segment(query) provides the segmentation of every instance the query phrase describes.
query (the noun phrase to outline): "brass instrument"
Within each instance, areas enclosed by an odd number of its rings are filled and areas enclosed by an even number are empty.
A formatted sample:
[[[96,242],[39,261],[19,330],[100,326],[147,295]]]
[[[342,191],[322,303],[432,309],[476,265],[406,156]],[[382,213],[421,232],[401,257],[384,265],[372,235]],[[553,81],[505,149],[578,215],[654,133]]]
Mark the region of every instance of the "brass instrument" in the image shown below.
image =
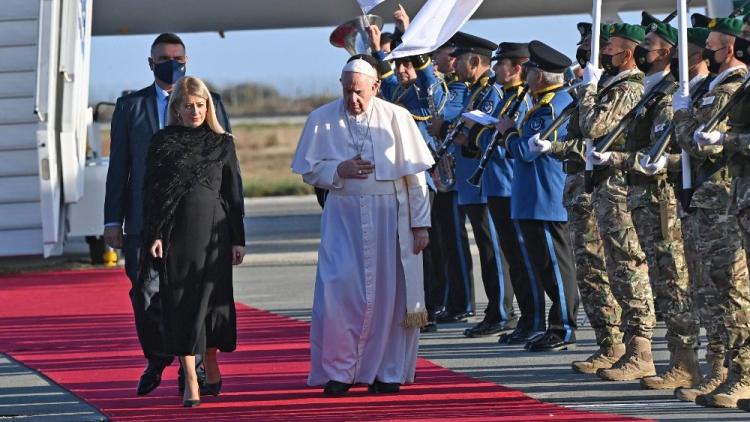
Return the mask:
[[[366,30],[370,25],[375,25],[382,29],[383,25],[383,20],[380,16],[370,14],[354,18],[338,26],[331,34],[329,38],[330,44],[336,47],[346,49],[351,55],[364,54],[372,54],[369,44],[369,38]]]
[[[428,144],[435,160],[435,166],[432,168],[436,177],[436,187],[439,192],[448,192],[454,189],[456,181],[455,174],[455,159],[452,154],[448,153],[439,158],[438,151],[434,149],[434,145],[438,144],[438,140],[433,136],[434,144]],[[430,113],[433,118],[439,113],[434,102],[434,90],[435,84],[427,88],[427,96],[428,106]]]

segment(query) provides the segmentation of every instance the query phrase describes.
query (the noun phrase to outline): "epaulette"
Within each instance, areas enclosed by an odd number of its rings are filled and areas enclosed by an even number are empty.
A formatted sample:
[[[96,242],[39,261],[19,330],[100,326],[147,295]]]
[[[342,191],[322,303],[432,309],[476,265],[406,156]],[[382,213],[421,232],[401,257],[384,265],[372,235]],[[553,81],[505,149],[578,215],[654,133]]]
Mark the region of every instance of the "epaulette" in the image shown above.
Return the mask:
[[[549,105],[555,96],[555,92],[550,92],[545,94],[540,98],[538,102],[539,105]]]

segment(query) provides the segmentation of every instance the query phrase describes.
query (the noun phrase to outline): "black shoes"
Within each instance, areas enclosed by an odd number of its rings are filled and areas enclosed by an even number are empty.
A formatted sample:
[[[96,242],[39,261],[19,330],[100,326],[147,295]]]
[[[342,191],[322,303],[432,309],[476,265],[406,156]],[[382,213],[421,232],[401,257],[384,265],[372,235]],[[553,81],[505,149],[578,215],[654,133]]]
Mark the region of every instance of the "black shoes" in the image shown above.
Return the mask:
[[[188,399],[190,400],[183,400],[183,407],[190,407],[188,408],[198,407],[200,406],[201,402],[200,400],[194,400]]]
[[[142,396],[150,393],[160,385],[162,374],[164,367],[162,366],[149,363],[140,378],[137,388],[137,395]]]
[[[208,383],[206,382],[201,388],[201,394],[204,395],[208,395],[219,396],[221,389],[222,385],[222,381],[221,379],[216,383],[212,383],[214,384]]]
[[[516,329],[510,333],[503,334],[498,338],[498,343],[502,344],[509,345],[525,344],[541,336],[545,333],[542,331],[536,331],[524,329],[525,328],[516,327]]]
[[[455,323],[466,322],[469,317],[475,316],[473,311],[464,312],[466,311],[451,312],[445,311],[447,312],[442,312],[436,315],[436,319],[437,323]]]
[[[428,333],[437,332],[438,328],[435,322],[428,322],[428,324],[423,327],[420,328],[420,333]]]
[[[398,393],[400,390],[400,383],[387,383],[381,382],[376,379],[373,384],[368,386],[368,392],[373,393],[389,394]]]
[[[353,385],[331,380],[326,383],[323,393],[329,396],[344,396]]]
[[[574,335],[572,335],[570,340],[566,340],[557,334],[552,332],[545,332],[543,335],[529,342],[525,347],[529,352],[537,352],[556,351],[574,349],[576,341]]]
[[[465,330],[464,335],[471,338],[484,337],[490,336],[516,328],[517,320],[513,319],[513,320],[494,322],[495,323],[484,320],[473,327]]]

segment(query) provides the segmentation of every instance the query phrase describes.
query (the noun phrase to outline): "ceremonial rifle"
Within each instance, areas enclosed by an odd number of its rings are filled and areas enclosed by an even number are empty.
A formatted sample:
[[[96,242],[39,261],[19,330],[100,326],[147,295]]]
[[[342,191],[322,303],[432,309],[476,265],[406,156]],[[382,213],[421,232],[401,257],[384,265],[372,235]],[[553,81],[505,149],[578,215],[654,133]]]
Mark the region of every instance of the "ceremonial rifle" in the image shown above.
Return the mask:
[[[659,160],[669,146],[672,132],[673,132],[675,125],[674,121],[672,120],[649,151],[648,154],[650,163],[654,163]],[[710,78],[707,77],[702,81],[700,85],[696,87],[694,92],[691,96],[691,101],[695,100],[697,96],[705,92],[706,85],[710,84]]]
[[[603,153],[609,150],[617,139],[627,128],[634,119],[647,111],[651,107],[665,96],[670,95],[678,88],[675,83],[666,81],[662,79],[659,84],[641,99],[620,121],[617,126],[608,133],[599,139],[594,149],[597,153]],[[586,192],[589,193],[593,192],[592,173],[587,177],[586,188]]]
[[[483,173],[487,165],[499,147],[502,141],[497,138],[497,128],[493,134],[491,143],[490,143],[480,159],[478,167],[471,176],[467,179],[468,183],[476,187],[480,187]],[[520,92],[516,97],[513,104],[499,117],[501,118],[505,116],[515,116],[524,100],[528,91],[528,85],[524,84]]]

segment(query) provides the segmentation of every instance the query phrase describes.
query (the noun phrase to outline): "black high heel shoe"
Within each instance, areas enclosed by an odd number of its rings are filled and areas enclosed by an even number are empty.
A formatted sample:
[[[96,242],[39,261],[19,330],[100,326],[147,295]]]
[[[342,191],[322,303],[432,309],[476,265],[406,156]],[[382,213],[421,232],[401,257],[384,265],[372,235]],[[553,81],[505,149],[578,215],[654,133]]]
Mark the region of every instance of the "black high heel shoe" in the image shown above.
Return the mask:
[[[193,408],[194,407],[199,407],[201,403],[201,400],[199,399],[197,400],[189,399],[187,400],[183,400],[183,407]]]
[[[215,396],[219,396],[221,390],[222,384],[222,379],[221,379],[216,383],[210,383],[206,382],[203,387],[201,393],[203,394],[207,394]]]

